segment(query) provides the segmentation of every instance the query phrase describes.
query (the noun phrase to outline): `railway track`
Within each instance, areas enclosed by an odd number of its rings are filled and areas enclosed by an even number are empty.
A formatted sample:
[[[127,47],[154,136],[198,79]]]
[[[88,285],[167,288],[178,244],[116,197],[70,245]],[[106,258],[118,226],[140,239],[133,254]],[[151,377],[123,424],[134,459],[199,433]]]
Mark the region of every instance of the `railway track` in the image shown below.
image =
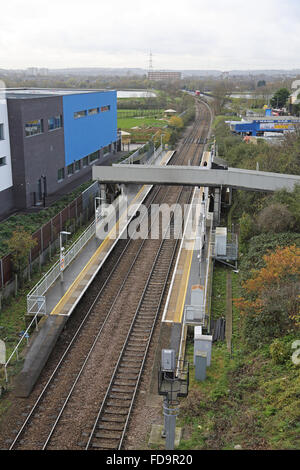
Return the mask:
[[[68,345],[54,367],[26,418],[11,444],[9,449],[17,449],[106,448],[113,449],[122,447],[151,339],[159,313],[177,249],[177,240],[167,240],[163,238],[159,240],[120,240],[113,252],[110,262],[110,271],[93,300],[88,300],[88,293],[84,298],[84,304],[89,305],[81,322],[72,336]],[[207,116],[208,110],[203,112],[204,117],[199,124],[198,109],[195,123],[187,139],[184,139],[172,163],[198,164],[203,148],[199,147],[199,141],[205,141],[209,126]],[[173,203],[187,203],[191,196],[192,190],[188,188],[168,187],[160,187],[153,190],[145,201],[148,206],[164,202]],[[86,406],[82,409],[82,396],[86,397]],[[74,416],[79,431],[74,433]],[[113,334],[116,341],[110,341]]]

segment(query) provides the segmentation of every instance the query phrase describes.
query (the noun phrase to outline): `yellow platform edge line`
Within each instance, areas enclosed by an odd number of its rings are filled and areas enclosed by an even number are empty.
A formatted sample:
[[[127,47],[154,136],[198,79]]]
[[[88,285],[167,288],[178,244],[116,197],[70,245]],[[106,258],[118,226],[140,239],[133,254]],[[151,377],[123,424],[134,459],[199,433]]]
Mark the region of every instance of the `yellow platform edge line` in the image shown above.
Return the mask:
[[[66,298],[70,293],[74,286],[78,281],[80,277],[82,277],[90,265],[99,254],[100,254],[104,247],[108,242],[110,235],[117,227],[125,216],[126,212],[126,209],[119,219],[106,237],[85,266],[67,290],[63,296],[52,310],[49,315],[55,315],[57,311]],[[129,206],[133,204],[142,192],[148,185],[143,185],[134,198],[131,202]],[[170,153],[169,158],[175,153],[173,151],[169,151],[163,159],[164,162],[167,157],[168,153]]]
[[[80,277],[82,277],[85,273],[89,266],[94,260],[101,252],[106,244],[108,243],[110,235],[113,231],[117,229],[117,227],[120,223],[121,219],[125,217],[126,210],[125,210],[119,219],[106,237],[101,244],[97,249],[85,266],[67,290],[63,296],[56,305],[51,312],[50,315],[55,315],[57,311],[70,292],[78,281]],[[131,202],[130,205],[132,205],[139,196],[141,192],[145,189],[146,185],[144,185],[139,191]]]
[[[181,306],[175,311],[174,320],[175,323],[181,323],[183,315],[186,296],[189,281],[190,275],[191,266],[193,257],[195,243],[195,239],[193,243],[193,247],[189,252],[189,259],[187,256],[186,261],[187,259],[189,263],[185,262],[185,266],[188,263],[188,267],[184,269],[187,271],[184,276],[185,276],[184,288],[183,289],[183,295],[178,299],[181,300],[179,304]],[[178,317],[178,322],[177,320]]]

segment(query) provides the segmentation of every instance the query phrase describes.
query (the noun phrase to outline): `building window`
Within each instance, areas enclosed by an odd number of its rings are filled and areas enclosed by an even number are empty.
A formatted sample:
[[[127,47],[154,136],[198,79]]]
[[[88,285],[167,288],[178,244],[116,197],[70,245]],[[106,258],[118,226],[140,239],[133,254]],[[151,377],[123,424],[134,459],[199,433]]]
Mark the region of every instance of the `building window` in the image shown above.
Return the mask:
[[[62,168],[58,170],[58,174],[57,179],[58,181],[62,181],[64,179],[65,175],[65,170],[66,169]]]
[[[87,156],[85,157],[84,157],[82,161],[83,165],[83,168],[88,166],[88,156]]]
[[[105,106],[101,107],[101,112],[110,111],[110,105]]]
[[[103,148],[103,154],[105,155],[109,153],[110,153],[110,145],[109,145]]]
[[[87,111],[85,110],[81,111],[74,112],[74,118],[76,119],[84,117],[87,115]]]
[[[62,117],[61,115],[57,115],[57,116],[52,117],[48,119],[48,128],[50,131],[53,130],[57,129],[62,127]]]
[[[75,172],[78,172],[81,168],[81,164],[80,160],[79,160],[75,162]]]
[[[74,172],[74,164],[71,164],[67,166],[67,172],[68,176],[72,175]]]
[[[0,125],[0,140],[4,140],[4,125],[2,122]]]
[[[41,119],[37,120],[31,121],[25,124],[25,133],[26,137],[35,135],[43,133],[43,119]]]
[[[89,162],[90,164],[97,160],[99,157],[99,151],[97,151],[89,155]]]
[[[0,166],[2,166],[6,165],[6,157],[1,157],[0,160]]]
[[[88,115],[94,115],[99,113],[99,108],[93,108],[88,110]]]

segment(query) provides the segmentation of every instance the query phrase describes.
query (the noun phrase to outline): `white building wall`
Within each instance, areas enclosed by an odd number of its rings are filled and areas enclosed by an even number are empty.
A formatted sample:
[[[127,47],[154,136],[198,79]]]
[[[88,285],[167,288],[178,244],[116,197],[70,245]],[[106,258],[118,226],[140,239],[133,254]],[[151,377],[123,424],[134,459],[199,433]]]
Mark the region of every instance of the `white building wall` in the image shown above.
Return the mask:
[[[5,157],[5,164],[3,165],[0,164],[0,192],[5,190],[9,188],[13,185],[12,175],[11,156],[10,148],[9,129],[8,123],[7,102],[4,97],[0,95],[0,125],[3,124],[3,135],[4,139],[0,141],[0,161],[1,163],[1,158]]]

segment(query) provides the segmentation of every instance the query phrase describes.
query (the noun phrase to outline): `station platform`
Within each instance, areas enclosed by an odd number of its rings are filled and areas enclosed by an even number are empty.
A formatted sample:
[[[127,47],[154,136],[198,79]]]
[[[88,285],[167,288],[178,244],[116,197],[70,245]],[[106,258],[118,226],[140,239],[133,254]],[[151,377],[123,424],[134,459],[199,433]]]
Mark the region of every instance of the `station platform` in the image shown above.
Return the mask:
[[[82,249],[73,261],[63,272],[63,283],[59,278],[45,294],[47,307],[46,314],[39,322],[39,330],[30,340],[22,370],[16,378],[14,392],[17,397],[28,397],[32,390],[57,341],[60,334],[72,312],[101,268],[119,238],[113,237],[109,233],[104,239],[92,238]],[[124,213],[120,213],[114,228],[116,232],[121,234],[121,227],[125,228],[129,222],[130,207],[134,205],[135,213],[138,205],[143,203],[145,198],[152,188],[151,185],[138,186],[133,184],[127,188],[123,197],[126,201]],[[166,151],[158,158],[155,164],[166,165],[173,156],[174,151]]]
[[[118,201],[118,209],[124,207],[115,225],[105,239],[101,239],[94,237],[87,244],[71,264],[63,273],[63,282],[57,281],[46,295],[47,312],[51,315],[70,315],[93,280],[115,245],[122,233],[126,228],[132,216],[131,209],[134,205],[134,213],[138,205],[142,204],[152,187],[151,185],[145,185],[137,189],[136,185],[131,185],[123,196],[123,201]],[[164,153],[156,164],[166,165],[172,156],[174,152],[170,151]],[[116,238],[115,234],[119,234]]]
[[[208,214],[205,235],[205,243],[202,249],[200,245],[199,234],[199,228],[197,214],[193,209],[203,201],[203,197],[207,195],[204,187],[194,189],[190,210],[186,226],[191,228],[190,222],[189,218],[193,217],[193,225],[191,230],[185,230],[180,246],[170,285],[169,291],[164,310],[161,323],[157,349],[152,369],[152,377],[150,387],[150,394],[155,395],[157,392],[157,371],[160,365],[162,349],[174,349],[178,360],[184,360],[187,329],[188,325],[185,322],[184,315],[186,307],[191,306],[191,293],[194,286],[204,290],[208,288],[207,279],[211,263],[210,251],[212,214]],[[206,161],[209,165],[210,157],[210,152],[204,152],[201,164],[202,166]]]
[[[192,231],[185,230],[174,271],[168,296],[162,320],[163,322],[178,323],[182,323],[185,305],[190,305],[191,299],[191,292],[192,286],[197,285],[204,288],[207,265],[207,252],[209,244],[209,230],[206,234],[206,242],[203,249],[200,249],[197,230],[195,226]],[[194,191],[190,209],[189,218],[193,217],[193,207],[200,206],[203,200],[204,194],[204,187],[199,188],[195,188]],[[205,152],[203,156],[201,165],[203,166],[204,162],[209,162],[210,152]],[[198,220],[194,221],[198,226]],[[186,225],[189,226],[189,219]]]

